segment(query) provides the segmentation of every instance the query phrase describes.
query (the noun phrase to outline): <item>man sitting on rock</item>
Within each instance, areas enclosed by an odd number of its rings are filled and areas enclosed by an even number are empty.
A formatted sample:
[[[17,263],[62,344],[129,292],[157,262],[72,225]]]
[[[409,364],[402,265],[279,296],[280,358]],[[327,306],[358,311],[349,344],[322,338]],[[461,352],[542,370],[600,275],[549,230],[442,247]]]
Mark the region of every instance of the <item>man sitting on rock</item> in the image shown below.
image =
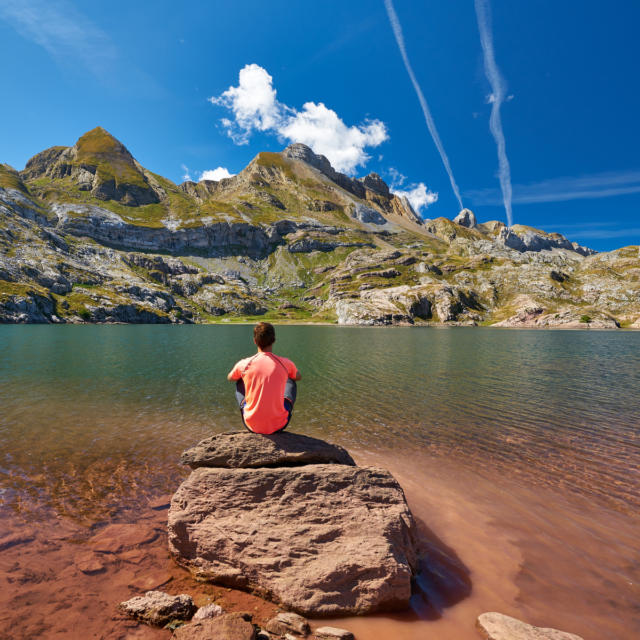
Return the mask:
[[[260,322],[254,328],[254,340],[259,352],[251,357],[240,360],[226,377],[231,381],[236,381],[236,398],[240,407],[243,423],[248,430],[256,433],[271,434],[285,429],[290,421],[297,392],[296,381],[301,379],[301,375],[292,361],[286,358],[277,356],[271,351],[275,338],[275,329],[270,323]]]

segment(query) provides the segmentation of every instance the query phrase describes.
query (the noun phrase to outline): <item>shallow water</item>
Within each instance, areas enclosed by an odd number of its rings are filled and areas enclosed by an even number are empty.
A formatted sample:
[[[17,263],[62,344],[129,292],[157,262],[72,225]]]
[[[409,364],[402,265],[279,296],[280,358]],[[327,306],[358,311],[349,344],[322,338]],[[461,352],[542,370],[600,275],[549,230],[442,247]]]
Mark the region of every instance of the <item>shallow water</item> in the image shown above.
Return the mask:
[[[592,638],[636,638],[640,632],[640,554],[637,549],[640,497],[640,332],[519,331],[465,328],[356,328],[279,327],[276,352],[292,358],[304,373],[291,429],[331,440],[349,448],[360,462],[389,467],[402,483],[414,513],[460,562],[471,580],[471,594],[454,605],[438,607],[439,619],[425,620],[416,615],[341,621],[358,633],[358,638],[473,638],[475,616],[485,610],[501,610],[544,626],[556,626]],[[112,521],[133,521],[152,497],[172,492],[185,472],[176,465],[180,450],[208,434],[239,427],[238,414],[226,373],[237,359],[251,353],[251,326],[29,326],[0,328],[0,524],[3,532],[42,525],[74,527],[68,540],[78,544]],[[0,551],[5,560],[38,543],[37,539]],[[87,587],[78,579],[79,599]],[[23,591],[34,587],[23,579]]]

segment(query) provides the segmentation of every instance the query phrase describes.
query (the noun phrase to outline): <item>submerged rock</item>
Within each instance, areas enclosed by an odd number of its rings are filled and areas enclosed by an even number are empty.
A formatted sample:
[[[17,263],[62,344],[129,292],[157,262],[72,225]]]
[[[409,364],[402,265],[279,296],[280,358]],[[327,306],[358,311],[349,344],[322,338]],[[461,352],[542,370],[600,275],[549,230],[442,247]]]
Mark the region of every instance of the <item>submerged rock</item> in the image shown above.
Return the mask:
[[[344,629],[328,626],[318,627],[314,632],[314,636],[315,640],[354,640],[354,635],[349,631]]]
[[[357,467],[344,449],[295,434],[278,434],[279,438],[239,432],[211,438],[208,445],[196,447],[204,455],[184,454],[183,460],[214,463],[219,466],[197,467],[174,494],[168,517],[169,548],[178,563],[190,569],[197,577],[251,591],[280,603],[299,613],[317,616],[364,613],[407,608],[411,592],[411,582],[418,565],[416,527],[400,486],[389,472],[381,469]],[[304,460],[317,461],[320,451],[324,464],[304,464]],[[224,456],[215,447],[219,443]]]
[[[180,627],[175,632],[173,638],[176,640],[210,640],[214,639],[227,640],[254,640],[256,635],[255,627],[251,622],[252,618],[250,613],[228,613],[212,619],[199,620]]]
[[[175,596],[159,591],[147,591],[144,596],[138,596],[119,604],[119,608],[133,617],[149,624],[157,626],[163,626],[174,620],[187,620],[191,618],[197,609],[189,595],[183,594]]]
[[[519,620],[496,612],[490,612],[482,614],[478,617],[476,625],[481,634],[485,640],[583,640],[580,636],[550,628],[543,628],[530,625]]]
[[[214,603],[212,603],[202,607],[197,610],[192,619],[195,621],[218,617],[225,613],[222,607]]]
[[[182,454],[180,461],[194,469],[201,467],[246,468],[316,464],[334,464],[355,465],[354,461],[345,449],[318,439],[298,434],[285,432],[268,435],[254,434],[243,432],[233,432],[215,435],[202,441]]]

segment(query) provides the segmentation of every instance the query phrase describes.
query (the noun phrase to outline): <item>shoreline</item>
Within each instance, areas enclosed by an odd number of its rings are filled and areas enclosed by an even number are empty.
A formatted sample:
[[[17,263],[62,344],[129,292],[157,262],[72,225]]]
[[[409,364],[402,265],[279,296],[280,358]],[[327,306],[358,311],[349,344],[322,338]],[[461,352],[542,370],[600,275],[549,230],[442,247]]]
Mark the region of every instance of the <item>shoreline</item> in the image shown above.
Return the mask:
[[[479,324],[425,323],[403,324],[390,324],[386,325],[376,324],[342,324],[326,322],[309,322],[271,319],[266,320],[277,326],[314,326],[359,329],[393,329],[400,328],[423,329],[488,329],[526,331],[567,331],[590,332],[633,332],[640,331],[640,327],[622,326],[616,328],[579,326],[504,326]],[[49,327],[76,326],[139,326],[143,327],[214,326],[252,326],[261,321],[257,318],[250,320],[239,320],[214,322],[180,323],[136,323],[114,322],[79,322],[57,323],[0,323],[0,327],[5,326],[45,326]]]

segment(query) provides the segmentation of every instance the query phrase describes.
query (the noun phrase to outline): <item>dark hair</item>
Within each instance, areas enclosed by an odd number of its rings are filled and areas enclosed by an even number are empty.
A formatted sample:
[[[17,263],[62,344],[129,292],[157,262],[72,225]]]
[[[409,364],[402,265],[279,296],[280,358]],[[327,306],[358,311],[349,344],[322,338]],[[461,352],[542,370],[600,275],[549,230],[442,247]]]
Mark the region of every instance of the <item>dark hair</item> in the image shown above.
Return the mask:
[[[275,331],[273,325],[267,322],[259,322],[254,328],[254,340],[257,346],[263,349],[272,345],[275,341]]]

